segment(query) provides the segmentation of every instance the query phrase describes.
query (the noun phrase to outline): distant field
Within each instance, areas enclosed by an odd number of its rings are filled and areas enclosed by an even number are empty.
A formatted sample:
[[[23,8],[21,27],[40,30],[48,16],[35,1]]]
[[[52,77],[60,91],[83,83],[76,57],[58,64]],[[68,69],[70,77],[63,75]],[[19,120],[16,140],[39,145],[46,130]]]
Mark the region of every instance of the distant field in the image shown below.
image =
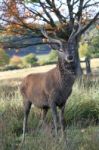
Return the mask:
[[[27,74],[39,72],[44,72],[49,70],[56,66],[54,65],[46,65],[48,66],[43,66],[25,69],[10,71],[0,72],[0,150],[56,150],[98,150],[99,148],[99,81],[93,80],[82,80],[82,82],[76,81],[73,87],[73,91],[67,102],[65,112],[66,128],[65,132],[66,136],[63,140],[62,138],[60,130],[59,131],[58,136],[56,139],[55,136],[54,129],[52,129],[52,118],[51,111],[49,111],[46,120],[46,124],[43,125],[45,126],[39,127],[39,126],[41,119],[41,113],[39,109],[33,107],[29,116],[28,125],[28,132],[26,135],[26,139],[24,144],[23,145],[21,144],[22,136],[23,113],[23,108],[22,97],[19,89],[20,79],[27,75]],[[91,67],[93,72],[99,72],[99,59],[95,59],[91,61]],[[82,64],[83,69],[84,68],[84,64]],[[9,118],[10,115],[10,120]]]
[[[56,66],[54,65],[45,65],[47,66],[42,66],[30,68],[17,70],[8,71],[0,72],[0,80],[6,79],[17,78],[22,78],[31,73],[44,72],[49,70],[53,68],[54,67]]]
[[[37,57],[39,60],[46,59],[48,58],[49,54],[45,54],[43,55],[37,55]]]
[[[91,59],[91,67],[92,69],[99,68],[99,58],[93,58],[95,59]],[[82,62],[82,67],[86,68],[85,67],[85,64],[83,63]]]
[[[44,72],[49,70],[53,68],[54,66],[55,68],[55,64],[53,65],[49,65],[36,67],[24,69],[17,70],[9,71],[0,72],[0,80],[6,79],[17,78],[22,78],[31,73]],[[97,59],[92,59],[91,61],[91,65],[92,71],[93,73],[98,74],[99,72],[99,58],[95,58]],[[46,56],[42,56],[42,57],[40,55],[40,59],[45,58],[46,60]],[[81,64],[83,69],[84,67],[85,69],[85,64],[84,63]]]

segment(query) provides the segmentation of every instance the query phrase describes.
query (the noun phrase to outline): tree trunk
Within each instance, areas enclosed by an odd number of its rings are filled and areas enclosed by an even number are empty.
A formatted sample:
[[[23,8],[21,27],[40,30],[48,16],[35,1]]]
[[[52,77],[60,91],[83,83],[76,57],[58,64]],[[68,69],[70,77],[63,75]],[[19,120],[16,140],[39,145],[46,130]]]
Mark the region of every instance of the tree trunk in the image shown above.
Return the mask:
[[[91,71],[90,62],[90,58],[88,57],[87,56],[85,60],[86,62],[86,73],[88,76],[91,75]]]
[[[77,41],[76,56],[76,63],[77,71],[76,69],[77,75],[78,77],[82,76],[83,72],[80,64],[79,51],[78,53],[79,46],[79,42]]]
[[[80,59],[78,59],[77,62],[77,76],[82,76],[83,72],[80,64]]]

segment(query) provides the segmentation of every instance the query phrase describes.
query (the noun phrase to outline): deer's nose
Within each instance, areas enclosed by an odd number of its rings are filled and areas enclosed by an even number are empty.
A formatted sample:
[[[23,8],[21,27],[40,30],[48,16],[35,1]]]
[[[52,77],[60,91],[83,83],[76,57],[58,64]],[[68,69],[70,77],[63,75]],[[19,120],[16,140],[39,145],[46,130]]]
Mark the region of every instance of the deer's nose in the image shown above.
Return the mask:
[[[69,61],[73,61],[73,57],[74,56],[70,55],[68,56],[67,57],[68,62]]]
[[[68,60],[72,60],[73,59],[73,55],[72,57],[71,55],[67,57]]]

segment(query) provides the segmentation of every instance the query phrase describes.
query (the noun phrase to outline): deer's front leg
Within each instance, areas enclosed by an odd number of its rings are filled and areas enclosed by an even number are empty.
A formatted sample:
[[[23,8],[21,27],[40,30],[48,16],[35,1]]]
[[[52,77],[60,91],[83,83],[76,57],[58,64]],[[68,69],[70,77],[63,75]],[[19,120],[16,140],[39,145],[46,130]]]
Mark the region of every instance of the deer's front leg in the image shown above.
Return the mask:
[[[55,103],[52,103],[51,105],[52,115],[55,129],[55,134],[57,137],[58,131],[58,120],[57,107]]]
[[[64,131],[65,129],[65,120],[64,115],[65,105],[61,107],[60,110],[60,122],[62,134],[63,138],[65,135]]]

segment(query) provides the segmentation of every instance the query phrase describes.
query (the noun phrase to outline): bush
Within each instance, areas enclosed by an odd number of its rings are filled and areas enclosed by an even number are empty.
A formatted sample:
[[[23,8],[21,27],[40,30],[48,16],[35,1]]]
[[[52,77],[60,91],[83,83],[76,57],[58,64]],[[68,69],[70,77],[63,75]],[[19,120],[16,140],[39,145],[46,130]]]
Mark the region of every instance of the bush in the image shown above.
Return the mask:
[[[14,66],[18,66],[22,65],[22,61],[21,57],[14,55],[10,60],[10,65]]]
[[[51,61],[44,59],[43,60],[39,60],[38,64],[39,62],[39,65],[43,66],[41,65],[48,65],[56,63],[56,61]]]
[[[15,65],[8,65],[4,67],[3,66],[2,71],[14,70],[19,69],[23,69],[19,66]]]
[[[39,65],[45,65],[57,63],[56,62],[58,58],[57,53],[55,50],[51,50],[51,51],[48,55],[48,57],[47,55],[45,59],[45,57],[42,59],[41,59],[38,61]]]
[[[82,57],[86,57],[90,56],[90,54],[89,47],[87,43],[83,43],[85,44],[80,44],[79,51],[79,56]]]
[[[57,52],[55,50],[51,50],[51,52],[49,54],[49,58],[48,59],[49,61],[53,61],[53,62],[57,61],[58,55],[57,57]]]
[[[30,67],[38,65],[37,64],[37,60],[38,60],[35,54],[31,53],[27,55],[22,58],[23,64],[25,66],[30,66]]]
[[[6,99],[5,94],[10,89],[8,88],[12,89],[12,82],[11,84],[11,88],[9,84],[8,86],[2,82],[4,82],[3,80],[0,85],[0,134],[0,149],[3,150],[10,150],[19,149],[24,150],[31,149],[36,150],[40,149],[45,150],[66,150],[98,150],[99,148],[99,127],[97,126],[89,126],[88,128],[84,128],[83,124],[91,119],[97,120],[97,116],[99,121],[99,87],[97,83],[94,83],[93,86],[87,88],[87,87],[82,81],[82,84],[78,84],[78,82],[75,83],[72,94],[68,101],[66,106],[65,115],[67,123],[66,134],[66,139],[63,140],[59,131],[57,138],[53,136],[54,132],[54,128],[52,131],[50,124],[51,120],[47,121],[43,128],[38,126],[40,119],[40,114],[39,110],[34,108],[30,113],[28,123],[28,133],[26,134],[26,138],[24,143],[23,144],[21,143],[22,133],[23,111],[22,98],[20,95],[18,87],[13,91],[18,94],[14,97],[13,95],[12,100],[9,94],[8,98],[10,99]],[[77,123],[79,121],[80,123],[80,128],[79,128],[73,123]],[[49,118],[48,118],[50,115],[50,111],[47,115],[47,119],[51,119]],[[51,117],[52,119],[52,114]]]
[[[76,82],[74,85],[74,89],[72,95],[70,96],[68,101],[67,104],[66,108],[67,108],[65,113],[66,121],[68,125],[71,124],[76,123],[74,124],[79,124],[83,126],[83,125],[86,126],[90,124],[90,123],[95,124],[99,123],[99,96],[98,92],[99,88],[98,83],[99,82],[93,81],[93,86],[91,83],[88,85],[86,85],[86,84],[82,82],[84,81],[80,82]],[[88,83],[87,79],[86,82]],[[90,82],[92,82],[91,80]]]
[[[1,47],[0,49],[0,66],[4,66],[9,63],[9,56]]]

